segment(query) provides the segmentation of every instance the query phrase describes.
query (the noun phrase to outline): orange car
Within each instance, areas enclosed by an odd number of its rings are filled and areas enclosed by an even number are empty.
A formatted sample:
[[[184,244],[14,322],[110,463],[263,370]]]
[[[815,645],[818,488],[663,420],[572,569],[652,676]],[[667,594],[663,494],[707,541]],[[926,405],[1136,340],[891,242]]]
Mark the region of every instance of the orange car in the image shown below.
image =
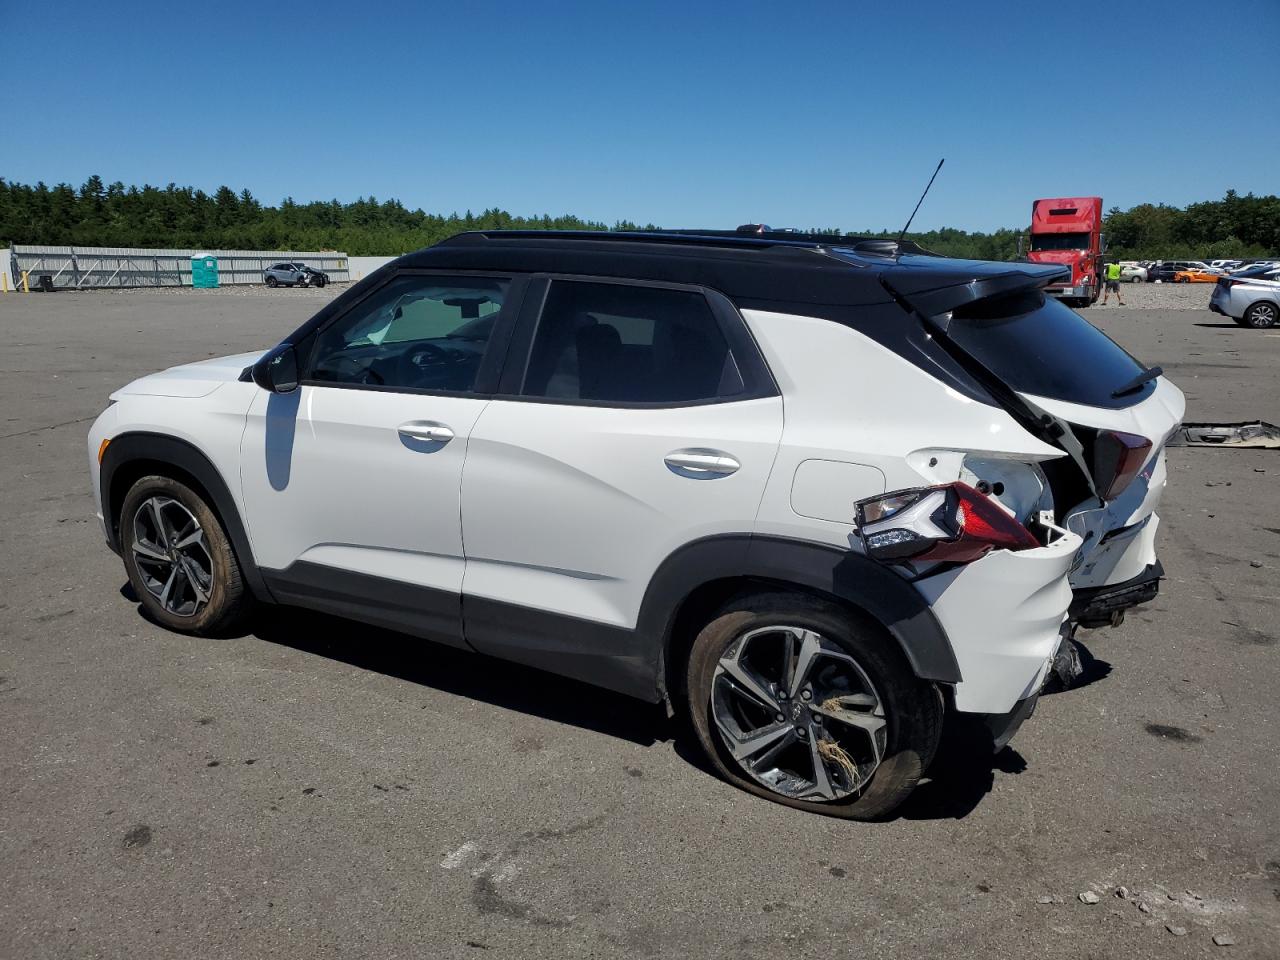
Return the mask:
[[[1174,275],[1174,281],[1180,283],[1198,283],[1205,282],[1216,283],[1220,275],[1208,272],[1200,269],[1193,268],[1177,271]]]

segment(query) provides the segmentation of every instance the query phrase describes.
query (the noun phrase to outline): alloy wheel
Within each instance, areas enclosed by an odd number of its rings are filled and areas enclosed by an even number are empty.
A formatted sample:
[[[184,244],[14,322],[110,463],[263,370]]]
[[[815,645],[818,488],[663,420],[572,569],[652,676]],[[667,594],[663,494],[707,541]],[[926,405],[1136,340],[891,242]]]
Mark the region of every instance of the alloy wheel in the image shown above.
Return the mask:
[[[1280,311],[1270,303],[1262,302],[1254,305],[1250,311],[1250,319],[1253,326],[1263,328],[1274,326],[1280,317]]]
[[[132,553],[143,584],[166,612],[178,617],[192,617],[208,602],[213,589],[213,561],[204,532],[195,516],[179,500],[157,495],[142,501],[134,515]]]
[[[887,729],[884,706],[867,673],[842,646],[810,629],[787,624],[755,629],[734,640],[718,662],[712,680],[711,712],[724,746],[744,773],[774,792],[796,799],[819,801],[840,801],[863,789],[879,765],[885,749]]]

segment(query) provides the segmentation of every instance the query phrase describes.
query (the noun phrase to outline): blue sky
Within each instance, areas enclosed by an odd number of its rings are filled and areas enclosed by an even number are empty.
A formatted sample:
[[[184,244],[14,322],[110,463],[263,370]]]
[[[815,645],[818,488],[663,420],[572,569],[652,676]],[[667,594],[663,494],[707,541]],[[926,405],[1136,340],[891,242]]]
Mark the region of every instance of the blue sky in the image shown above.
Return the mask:
[[[79,184],[95,171],[109,182],[247,187],[265,202],[377,196],[438,213],[498,206],[522,214],[569,213],[610,222],[622,218],[668,226],[732,227],[742,222],[869,229],[901,226],[939,157],[948,161],[915,226],[984,229],[1025,224],[1034,197],[1101,194],[1107,206],[1216,199],[1226,191],[1280,192],[1280,108],[1275,104],[1280,8],[1278,0],[1215,4],[881,2],[583,3],[285,3],[85,4],[57,3],[58,15],[0,35],[9,115],[0,132],[0,176],[17,181]],[[16,24],[15,0],[0,0]]]

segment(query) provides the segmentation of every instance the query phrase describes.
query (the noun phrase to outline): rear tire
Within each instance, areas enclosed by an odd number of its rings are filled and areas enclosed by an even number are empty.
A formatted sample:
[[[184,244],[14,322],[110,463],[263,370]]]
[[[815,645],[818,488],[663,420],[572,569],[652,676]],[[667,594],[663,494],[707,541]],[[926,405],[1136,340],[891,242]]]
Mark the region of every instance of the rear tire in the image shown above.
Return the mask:
[[[278,285],[277,279],[273,276],[268,276],[265,281],[266,285],[273,288]]]
[[[723,778],[751,793],[797,809],[845,819],[868,820],[885,816],[899,806],[917,785],[936,752],[943,716],[941,693],[933,684],[919,680],[890,636],[881,627],[834,604],[801,594],[777,592],[742,596],[726,605],[699,633],[690,652],[686,675],[690,718],[702,750]],[[767,703],[754,690],[774,699]]]
[[[121,550],[131,586],[149,617],[170,630],[199,635],[217,635],[233,630],[250,612],[252,599],[243,582],[239,563],[217,516],[201,496],[182,483],[168,477],[153,475],[140,478],[129,490],[122,505],[119,520]]]
[[[1280,319],[1280,307],[1269,301],[1262,300],[1251,304],[1246,310],[1240,322],[1245,326],[1256,329],[1266,329],[1276,326]]]

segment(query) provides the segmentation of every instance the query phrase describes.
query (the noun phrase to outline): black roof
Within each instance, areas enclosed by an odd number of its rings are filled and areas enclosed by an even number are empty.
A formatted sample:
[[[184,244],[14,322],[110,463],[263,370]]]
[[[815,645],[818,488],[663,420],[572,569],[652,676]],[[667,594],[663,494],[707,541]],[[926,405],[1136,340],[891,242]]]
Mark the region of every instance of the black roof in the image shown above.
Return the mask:
[[[400,267],[562,273],[695,284],[713,288],[742,303],[860,305],[904,299],[927,312],[935,312],[1006,290],[1042,285],[1062,273],[1062,267],[953,259],[932,254],[907,241],[794,234],[744,234],[727,231],[604,232],[600,231],[491,231],[463,233],[401,258]]]

